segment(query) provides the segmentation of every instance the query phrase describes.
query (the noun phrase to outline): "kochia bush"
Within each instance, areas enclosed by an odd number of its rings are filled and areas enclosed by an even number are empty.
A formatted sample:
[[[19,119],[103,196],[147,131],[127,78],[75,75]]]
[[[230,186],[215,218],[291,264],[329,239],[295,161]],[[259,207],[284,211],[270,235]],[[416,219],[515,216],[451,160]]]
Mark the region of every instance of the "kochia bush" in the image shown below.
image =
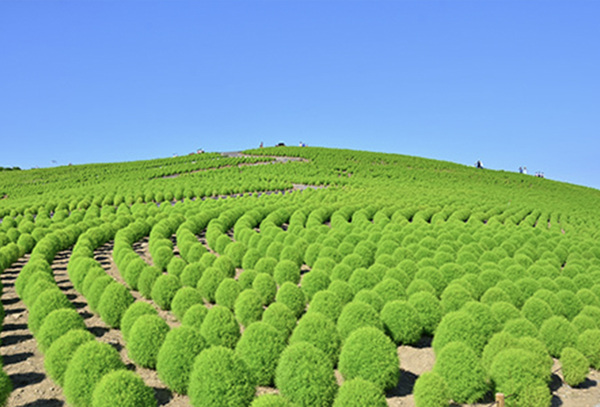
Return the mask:
[[[255,384],[251,374],[246,365],[232,350],[221,346],[213,346],[201,352],[195,360],[189,383],[188,393],[193,406],[245,406],[250,404],[255,392]]]
[[[151,299],[152,295],[152,288],[155,282],[162,273],[160,269],[156,267],[146,266],[142,271],[138,280],[138,288],[140,293],[147,299]]]
[[[292,344],[305,341],[311,344],[324,352],[330,360],[332,366],[336,366],[341,344],[341,339],[334,323],[329,318],[317,312],[305,314],[298,322],[288,342]]]
[[[343,305],[338,295],[334,292],[327,290],[321,291],[315,294],[309,306],[307,313],[318,312],[328,317],[335,323],[341,313]]]
[[[125,366],[121,359],[119,354],[113,347],[108,344],[92,340],[80,345],[75,352],[67,367],[64,377],[64,385],[63,390],[67,401],[70,405],[77,406],[92,406],[92,394],[94,389],[104,375],[114,370],[125,369]]]
[[[120,324],[123,315],[130,305],[135,301],[132,295],[127,288],[123,285],[115,282],[107,286],[103,292],[98,305],[98,311],[103,321],[113,328],[118,328]]]
[[[132,360],[137,364],[144,367],[155,368],[158,353],[170,329],[166,322],[157,315],[147,314],[139,317],[133,325],[129,333],[129,340],[127,345],[128,353]]]
[[[384,394],[381,389],[372,382],[359,378],[346,381],[342,384],[334,401],[333,407],[361,407],[365,406],[376,407],[387,407],[387,402]]]
[[[238,343],[235,349],[236,355],[244,362],[255,379],[258,386],[268,386],[272,384],[274,379],[275,371],[280,355],[286,345],[285,336],[271,325],[265,322],[256,322],[251,325],[245,330]]]
[[[115,406],[124,407],[156,407],[157,403],[153,389],[145,384],[141,378],[132,371],[122,370],[112,371],[103,376],[99,382],[94,388],[92,398],[92,407],[111,407]]]
[[[577,340],[577,333],[568,320],[561,316],[554,316],[544,321],[539,332],[540,338],[545,343],[549,353],[554,357],[560,357],[563,349],[567,347],[575,347]]]
[[[576,386],[584,381],[589,372],[589,360],[578,350],[571,347],[567,347],[562,350],[560,357],[561,368],[563,376],[566,383],[571,386]]]
[[[325,354],[314,346],[306,342],[300,342],[289,346],[283,351],[276,369],[275,380],[276,387],[280,390],[281,394],[300,407],[321,406],[327,406],[332,404],[337,390],[337,386],[333,368]]]
[[[288,307],[292,311],[296,317],[300,316],[304,310],[306,306],[306,298],[304,292],[296,285],[290,282],[285,282],[279,289],[276,295],[276,302],[282,303]]]
[[[274,302],[263,312],[262,321],[271,325],[286,339],[291,333],[296,325],[297,320],[292,311],[285,305],[279,302]]]
[[[206,348],[206,343],[199,331],[191,327],[184,325],[169,331],[158,353],[157,358],[156,369],[160,380],[168,386],[173,391],[179,394],[187,394],[187,391],[195,357]]]
[[[380,316],[386,330],[396,344],[414,344],[420,339],[422,331],[422,327],[418,312],[406,301],[396,300],[387,303],[382,310]]]
[[[418,313],[423,328],[423,332],[428,335],[433,335],[443,315],[442,308],[440,303],[436,296],[429,292],[425,291],[421,291],[411,295],[408,300],[408,303],[413,306]]]
[[[337,328],[343,340],[346,338],[355,330],[362,327],[371,326],[383,331],[383,325],[377,313],[373,307],[363,302],[357,301],[353,301],[344,307],[337,322]]]
[[[240,293],[234,304],[234,310],[235,316],[238,322],[245,327],[248,327],[252,323],[260,320],[263,312],[263,308],[262,299],[259,293],[252,289],[247,289]]]
[[[171,308],[176,318],[181,322],[185,314],[190,307],[196,304],[203,304],[202,296],[201,295],[196,288],[188,287],[181,287],[176,293],[171,303]]]
[[[171,303],[177,292],[181,287],[181,281],[175,276],[167,274],[161,274],[156,280],[152,288],[152,300],[163,310],[171,310]]]
[[[585,331],[578,336],[576,348],[588,359],[590,366],[596,369],[600,369],[600,329],[591,329]]]
[[[73,305],[63,293],[57,288],[44,291],[37,299],[29,309],[28,327],[33,334],[36,335],[43,322],[44,319],[52,312],[59,309],[67,308],[74,309]]]
[[[122,316],[120,328],[124,339],[127,343],[131,328],[135,322],[140,316],[149,314],[152,315],[157,315],[156,309],[151,305],[145,302],[139,301],[132,303]]]
[[[182,321],[182,325],[191,327],[199,331],[204,320],[209,310],[202,304],[197,304],[191,306],[187,311],[184,316]]]
[[[339,371],[347,381],[348,380],[359,377],[372,382],[377,385],[380,389],[385,390],[391,389],[397,385],[400,373],[399,367],[400,365],[397,353],[396,347],[390,339],[379,329],[372,327],[363,327],[353,331],[345,341],[342,347],[339,359]]]
[[[54,341],[45,354],[44,365],[46,371],[52,380],[64,387],[64,375],[70,361],[78,347],[87,342],[94,340],[94,336],[88,331],[84,329],[77,329],[69,331]]]
[[[40,350],[43,352],[47,351],[55,341],[69,331],[76,329],[86,329],[85,323],[79,313],[73,309],[67,308],[52,311],[44,320],[36,337]]]
[[[232,312],[227,308],[220,306],[216,306],[208,310],[208,311],[201,326],[201,333],[209,345],[216,346],[222,346],[230,348],[234,348],[240,336],[240,328]]]
[[[448,406],[450,399],[450,394],[446,383],[443,377],[435,371],[424,372],[416,381],[413,390],[416,407],[444,407]]]

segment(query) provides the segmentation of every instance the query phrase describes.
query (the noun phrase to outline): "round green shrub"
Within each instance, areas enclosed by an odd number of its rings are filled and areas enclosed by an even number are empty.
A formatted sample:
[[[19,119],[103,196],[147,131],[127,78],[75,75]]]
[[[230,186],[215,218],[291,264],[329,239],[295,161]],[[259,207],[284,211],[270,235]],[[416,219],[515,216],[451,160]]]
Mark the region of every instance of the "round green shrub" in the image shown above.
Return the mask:
[[[245,406],[250,404],[255,393],[255,384],[251,374],[246,365],[232,350],[221,346],[213,346],[201,352],[195,360],[190,379],[188,392],[192,405],[197,406]]]
[[[558,298],[561,303],[563,311],[564,316],[571,321],[580,313],[583,308],[583,304],[575,294],[571,290],[562,289],[556,293],[556,297]]]
[[[250,269],[248,270],[244,270],[239,276],[237,281],[238,281],[242,290],[252,288],[252,284],[258,273],[254,270]],[[269,273],[264,273],[267,274]]]
[[[396,344],[414,344],[420,339],[422,332],[422,327],[418,312],[406,301],[396,300],[387,303],[383,308],[381,312],[380,317],[385,329],[388,334]]]
[[[163,343],[158,352],[156,365],[156,369],[160,380],[168,386],[173,391],[179,394],[187,394],[190,377],[193,366],[194,360],[199,353],[206,348],[206,342],[198,330],[188,326],[183,325],[169,331]]]
[[[216,299],[216,292],[219,286],[224,279],[228,277],[219,269],[214,267],[209,267],[204,271],[200,280],[198,281],[197,288],[202,296],[206,301],[211,303],[215,303]]]
[[[481,364],[485,371],[489,371],[495,357],[500,351],[511,348],[517,347],[519,340],[507,332],[498,332],[489,340],[484,349],[482,355],[481,360]]]
[[[196,287],[202,275],[205,268],[202,264],[198,262],[194,262],[187,265],[183,270],[180,276],[180,281],[184,287]]]
[[[131,359],[137,364],[141,366],[154,369],[156,367],[157,355],[170,329],[167,323],[157,315],[147,314],[139,316],[131,328],[127,345],[128,353]]]
[[[503,332],[507,332],[516,338],[531,337],[538,337],[538,329],[532,322],[525,318],[519,318],[512,319],[506,322],[503,329]]]
[[[138,290],[138,281],[140,276],[143,271],[147,266],[147,264],[142,258],[138,257],[131,260],[126,267],[125,272],[121,274],[123,278],[130,288],[134,290]]]
[[[167,273],[170,275],[177,277],[179,279],[183,271],[187,265],[187,262],[183,259],[179,257],[173,257],[170,261],[167,267]]]
[[[376,285],[372,290],[379,295],[385,303],[390,302],[396,300],[405,300],[408,298],[405,290],[403,285],[397,280],[389,277],[384,277],[382,281]]]
[[[279,263],[276,258],[270,257],[263,257],[256,262],[254,269],[257,273],[266,273],[270,275],[274,275],[275,270]],[[288,259],[285,264],[288,264]]]
[[[596,329],[599,327],[591,316],[578,314],[571,322],[574,328],[580,333],[581,333],[589,329]]]
[[[470,346],[463,342],[449,342],[437,354],[434,370],[442,376],[447,385],[451,397],[455,402],[462,403],[473,403],[483,397],[488,390],[485,373],[480,364],[480,360],[476,353]]]
[[[129,333],[133,325],[138,318],[143,315],[156,315],[158,314],[155,308],[151,305],[145,302],[137,301],[130,305],[123,315],[121,320],[120,329],[125,340],[127,342],[129,337]]]
[[[521,316],[520,312],[513,304],[502,301],[493,303],[490,307],[491,311],[499,325],[502,326],[508,321],[512,319],[520,318]]]
[[[209,310],[202,304],[197,304],[191,306],[186,312],[182,320],[182,325],[191,327],[195,329],[200,330],[203,322]]]
[[[564,347],[560,356],[560,360],[564,381],[570,386],[577,386],[585,380],[589,372],[589,360],[578,350],[571,347]]]
[[[50,378],[61,386],[64,386],[64,375],[68,365],[78,347],[86,342],[94,340],[94,336],[88,331],[84,329],[74,329],[69,331],[54,341],[45,354],[44,363],[44,367]]]
[[[200,331],[202,335],[210,346],[222,346],[230,348],[234,348],[240,336],[240,328],[232,312],[227,308],[220,306],[216,306],[210,309],[209,309],[202,323]]]
[[[507,292],[496,286],[495,286],[486,290],[482,296],[480,300],[483,303],[489,305],[493,304],[493,303],[502,301],[505,302],[513,302],[512,298],[507,294]]]
[[[548,374],[546,370],[541,368],[536,362],[534,354],[524,349],[511,348],[502,351],[495,357],[489,372],[491,378],[495,384],[495,388],[497,392],[501,392],[507,395],[520,396],[530,388],[540,386],[547,386],[545,381]]]
[[[359,268],[354,270],[348,282],[352,288],[355,294],[364,289],[368,290],[374,288],[381,280],[376,274],[371,272],[365,268]]]
[[[413,294],[409,297],[408,302],[417,312],[423,329],[423,333],[429,335],[433,335],[443,316],[441,304],[435,295],[426,291],[421,291]]]
[[[500,329],[498,322],[495,318],[489,306],[483,303],[476,301],[471,301],[465,304],[464,304],[461,310],[472,316],[475,323],[475,329],[481,337],[483,341],[480,348],[481,351],[491,336]]]
[[[29,309],[28,324],[28,329],[36,336],[44,320],[50,313],[56,310],[65,308],[72,309],[75,307],[73,305],[68,299],[58,288],[47,290],[40,294],[33,304]]]
[[[116,370],[108,373],[103,376],[93,390],[92,401],[92,407],[111,407],[115,406],[124,407],[156,407],[157,403],[153,389],[145,384],[143,380],[138,375],[131,371],[125,370]]]
[[[110,276],[106,274],[95,279],[88,292],[87,298],[90,309],[95,312],[98,312],[98,306],[103,293],[106,288],[111,284],[117,282]]]
[[[296,318],[292,311],[285,305],[282,303],[277,302],[270,304],[263,313],[262,321],[269,324],[275,328],[287,339],[292,332],[297,322]]]
[[[54,342],[56,340],[69,331],[76,329],[86,329],[85,323],[79,313],[73,309],[63,308],[51,312],[44,320],[36,336],[38,346],[42,352],[46,352]]]
[[[335,266],[332,271],[330,275],[330,277],[332,281],[339,280],[346,282],[349,280],[354,270],[353,268],[352,268],[348,265],[344,263],[340,263]]]
[[[371,382],[360,378],[357,378],[347,381],[342,384],[334,401],[333,407],[362,407],[366,406],[375,407],[387,407],[387,401],[381,389]]]
[[[118,353],[111,345],[92,340],[79,345],[68,365],[64,375],[64,385],[63,390],[68,404],[75,406],[91,406],[93,391],[104,375],[115,370],[126,369]]]
[[[441,375],[434,371],[430,371],[424,373],[418,377],[414,385],[413,393],[416,407],[446,407],[449,405],[450,395],[447,384]]]
[[[445,313],[461,310],[459,309],[466,303],[473,300],[471,293],[459,283],[455,283],[447,286],[444,290],[441,295],[441,305]]]
[[[338,295],[334,292],[327,290],[321,291],[315,294],[312,300],[309,305],[307,313],[317,312],[322,314],[328,317],[331,321],[335,323],[341,313],[343,305]]]
[[[235,301],[239,295],[241,291],[240,284],[235,279],[229,278],[224,278],[220,283],[215,293],[215,300],[217,305],[224,306],[232,310],[234,309]]]
[[[162,310],[170,310],[173,299],[178,291],[182,287],[180,280],[175,276],[167,274],[163,274],[158,277],[153,286],[151,294],[153,300]]]
[[[331,281],[325,272],[318,270],[313,270],[306,274],[302,278],[301,287],[309,301],[312,300],[313,296],[319,291],[326,290],[329,285]]]
[[[288,260],[281,260],[275,267],[273,275],[276,282],[280,287],[286,282],[290,282],[294,284],[298,284],[300,280],[300,268],[297,264],[292,261]],[[256,270],[259,272],[265,272],[258,269]]]
[[[234,261],[230,257],[226,255],[222,255],[217,257],[215,261],[213,262],[212,267],[219,269],[223,273],[225,277],[229,277],[233,278],[235,276],[236,270]]]
[[[600,369],[600,329],[591,329],[583,332],[578,336],[576,349],[578,349],[588,360],[591,367],[595,369]]]
[[[357,301],[353,301],[344,307],[337,322],[337,328],[343,340],[345,339],[355,330],[362,327],[374,327],[383,331],[383,325],[377,313],[373,307],[363,302]]]
[[[379,313],[384,306],[384,302],[382,298],[372,289],[368,290],[364,289],[355,294],[352,302],[363,302],[371,306]]]
[[[202,297],[196,288],[188,287],[183,287],[177,291],[171,303],[171,308],[176,318],[181,322],[185,314],[190,307],[196,304],[203,304]]]
[[[254,322],[258,321],[262,318],[263,308],[262,299],[259,293],[252,289],[248,289],[241,292],[235,302],[234,307],[234,313],[238,322],[245,327],[247,327]]]
[[[577,340],[577,333],[568,320],[561,316],[554,316],[544,321],[539,331],[540,338],[545,343],[549,353],[554,357],[558,358],[565,347],[574,347]]]
[[[98,311],[103,321],[108,325],[114,328],[119,328],[122,317],[129,306],[135,301],[134,298],[127,288],[123,285],[115,282],[115,283],[108,285],[103,292],[98,305]]]
[[[395,346],[391,340],[379,329],[372,327],[363,327],[357,329],[348,336],[342,347],[339,359],[339,370],[345,380],[350,380],[358,377],[372,382],[378,386],[381,390],[387,390],[395,387],[398,383],[400,372],[399,368],[400,364]]]
[[[256,264],[262,257],[261,253],[256,249],[254,248],[249,248],[245,253],[243,258],[241,267],[244,269],[254,269]]]
[[[524,304],[521,310],[521,314],[526,318],[532,322],[538,329],[542,326],[543,322],[548,319],[554,315],[553,311],[547,303],[539,298],[535,297],[530,297]]]
[[[151,295],[153,286],[158,277],[162,275],[162,271],[156,267],[147,266],[142,271],[138,280],[138,288],[141,295],[150,300],[153,296]]]
[[[48,289],[56,289],[57,285],[54,279],[51,275],[44,271],[37,271],[30,276],[28,282],[23,291],[22,299],[25,304],[29,307],[35,301],[40,294]]]
[[[275,299],[277,291],[277,285],[273,277],[266,273],[258,273],[255,278],[252,284],[253,289],[260,294],[264,306],[267,306],[272,303]]]
[[[298,317],[304,312],[306,305],[306,298],[304,292],[296,284],[289,282],[287,282],[281,285],[276,295],[276,301],[284,304],[293,312],[296,317]]]
[[[301,342],[307,342],[324,352],[330,361],[332,366],[336,366],[341,344],[341,339],[334,323],[328,317],[316,312],[305,314],[298,322],[289,340],[290,344]]]
[[[314,346],[306,342],[300,342],[286,347],[280,356],[275,375],[275,384],[283,396],[300,407],[319,406],[328,406],[332,404],[337,391],[337,386],[333,368],[325,354]]]
[[[238,343],[235,349],[236,354],[246,365],[259,386],[268,386],[272,384],[274,380],[276,366],[281,353],[286,346],[285,336],[273,326],[265,322],[256,322],[251,325],[245,330]]]
[[[581,288],[576,294],[576,295],[584,305],[599,307],[600,307],[600,301],[596,295],[589,289],[585,288]]]
[[[330,284],[327,290],[336,293],[339,297],[343,305],[349,303],[354,298],[354,293],[351,287],[347,282],[340,280],[333,280]]]
[[[477,353],[481,353],[487,340],[486,335],[477,331],[477,324],[473,317],[464,311],[456,311],[445,315],[438,326],[433,340],[432,345],[436,355],[450,342],[462,342],[468,345]]]
[[[409,297],[416,293],[421,292],[428,292],[437,297],[436,289],[428,282],[422,279],[413,279],[409,285],[406,290],[407,294]]]

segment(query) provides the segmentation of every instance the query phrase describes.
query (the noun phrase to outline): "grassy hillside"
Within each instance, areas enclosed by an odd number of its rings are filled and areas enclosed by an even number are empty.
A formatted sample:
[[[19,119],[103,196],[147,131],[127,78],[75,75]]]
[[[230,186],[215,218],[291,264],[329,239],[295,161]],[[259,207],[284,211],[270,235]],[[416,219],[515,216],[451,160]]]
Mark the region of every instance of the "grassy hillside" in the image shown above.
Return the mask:
[[[114,388],[102,403],[120,398],[109,369],[84,379],[77,369],[96,359],[91,349],[66,362],[65,381],[52,367],[70,333],[85,324],[75,312],[69,324],[57,324],[73,307],[62,286],[56,284],[53,272],[58,253],[68,257],[68,278],[89,309],[121,335],[126,352],[136,366],[153,369],[165,386],[177,393],[188,394],[191,405],[210,405],[215,399],[235,405],[347,405],[360,394],[366,406],[389,404],[400,376],[397,348],[431,338],[436,360],[434,370],[420,376],[413,388],[417,407],[484,401],[491,391],[510,395],[512,405],[549,406],[552,358],[558,359],[566,382],[574,386],[584,380],[589,368],[600,368],[600,191],[525,175],[399,155],[319,148],[280,147],[251,150],[227,156],[211,153],[156,160],[0,172],[0,270],[12,268],[19,258],[26,260],[12,289],[29,309],[29,328],[48,361],[48,375],[63,388],[67,403],[86,406],[92,397],[75,389]],[[126,378],[140,388],[149,406],[156,402],[136,375]],[[255,397],[256,386],[278,389],[279,395]],[[122,363],[118,354],[102,357],[105,362],[119,370]],[[176,325],[169,325],[156,311],[167,312]],[[334,368],[339,371],[345,383],[336,383]],[[237,383],[224,389],[218,383]]]

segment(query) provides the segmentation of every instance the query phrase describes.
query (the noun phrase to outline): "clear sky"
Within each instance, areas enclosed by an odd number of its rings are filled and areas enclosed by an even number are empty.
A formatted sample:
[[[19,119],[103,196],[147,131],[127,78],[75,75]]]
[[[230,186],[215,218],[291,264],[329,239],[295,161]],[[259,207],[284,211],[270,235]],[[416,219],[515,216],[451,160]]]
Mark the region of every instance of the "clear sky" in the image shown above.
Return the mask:
[[[202,148],[208,151],[230,151],[282,142],[407,154],[472,165],[479,158],[487,168],[515,171],[525,165],[531,173],[543,170],[548,178],[600,188],[600,1],[485,1],[402,1],[282,1],[177,1],[21,1],[1,0],[0,9],[0,166],[43,167],[73,163],[110,162],[180,155]]]

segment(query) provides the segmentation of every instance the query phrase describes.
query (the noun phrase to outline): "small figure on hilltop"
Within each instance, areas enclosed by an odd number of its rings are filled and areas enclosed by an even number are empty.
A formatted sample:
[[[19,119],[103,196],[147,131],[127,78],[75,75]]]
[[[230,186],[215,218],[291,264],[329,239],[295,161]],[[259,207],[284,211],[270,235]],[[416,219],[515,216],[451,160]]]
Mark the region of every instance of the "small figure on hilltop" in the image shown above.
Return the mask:
[[[528,172],[527,171],[527,167],[523,167],[523,174],[527,174]]]
[[[263,148],[264,146],[263,142],[261,140],[259,148]]]
[[[477,167],[475,168],[483,169],[483,162],[482,164],[481,160],[478,160],[475,165]]]
[[[523,167],[519,167],[518,172],[519,170],[519,173],[523,174]]]

